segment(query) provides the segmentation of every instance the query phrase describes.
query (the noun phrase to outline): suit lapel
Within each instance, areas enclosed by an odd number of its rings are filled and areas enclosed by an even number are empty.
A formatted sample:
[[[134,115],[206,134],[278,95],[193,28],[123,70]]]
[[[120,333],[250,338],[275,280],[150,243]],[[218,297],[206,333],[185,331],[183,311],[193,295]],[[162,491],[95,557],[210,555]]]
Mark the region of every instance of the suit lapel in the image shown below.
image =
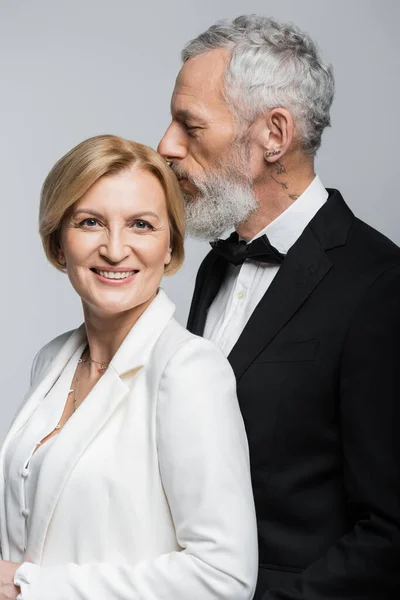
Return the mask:
[[[229,356],[229,360],[238,380],[260,352],[264,349],[307,299],[319,283],[333,266],[309,229],[302,237],[301,241],[293,246],[278,273],[253,313]]]
[[[228,266],[227,262],[219,257],[214,252],[210,252],[205,259],[200,268],[196,281],[195,289],[188,319],[187,328],[194,334],[199,335],[203,335],[208,310],[216,296]]]
[[[238,381],[249,366],[300,308],[333,266],[326,251],[345,244],[354,217],[337,190],[328,190],[329,196],[327,203],[323,206],[292,247],[272,283],[253,313],[228,358]]]

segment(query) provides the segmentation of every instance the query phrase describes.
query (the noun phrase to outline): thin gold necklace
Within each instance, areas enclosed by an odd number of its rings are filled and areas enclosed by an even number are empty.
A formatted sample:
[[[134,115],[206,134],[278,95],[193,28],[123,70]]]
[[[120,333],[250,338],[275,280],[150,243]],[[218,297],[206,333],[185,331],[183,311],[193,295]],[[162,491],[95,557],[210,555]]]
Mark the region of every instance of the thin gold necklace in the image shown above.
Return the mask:
[[[99,372],[105,371],[110,363],[104,362],[96,361],[90,357],[90,353],[86,358],[81,357],[78,361],[77,371],[75,379],[75,383],[69,393],[73,392],[73,412],[75,412],[77,408],[78,394],[79,387],[79,383],[81,379],[80,371],[83,364],[89,361],[95,364],[100,365],[98,368]]]
[[[79,383],[81,379],[80,374],[82,366],[82,365],[88,361],[88,358],[80,358],[78,361],[77,369],[75,379],[75,385],[73,382],[73,388],[71,388],[69,393],[73,393],[73,412],[75,412],[77,408],[76,403],[78,399],[77,397],[79,388]]]
[[[88,360],[96,364],[100,364],[99,370],[100,372],[106,370],[109,363],[96,361],[89,356],[85,358],[79,358],[77,367],[76,372],[75,378],[72,383],[73,387],[69,390],[69,394],[73,392],[73,412],[74,414],[77,408],[76,403],[78,399],[77,397],[79,388],[80,376],[81,369],[83,364],[87,362]],[[58,422],[53,431],[60,430],[63,426]],[[42,440],[36,444],[35,450],[42,445]]]
[[[102,362],[96,361],[89,356],[87,360],[88,360],[93,363],[98,364],[100,365],[99,370],[101,371],[106,370],[108,366],[111,363],[107,362]]]
[[[83,357],[79,358],[75,377],[73,381],[73,387],[69,390],[69,394],[73,393],[73,414],[77,410],[77,406],[79,387],[79,383],[81,380],[81,375],[80,375],[83,364],[89,361],[101,366],[97,369],[101,372],[106,370],[109,364],[105,362],[96,361],[89,356],[84,358]],[[58,423],[55,428],[55,430],[59,430],[62,426]]]

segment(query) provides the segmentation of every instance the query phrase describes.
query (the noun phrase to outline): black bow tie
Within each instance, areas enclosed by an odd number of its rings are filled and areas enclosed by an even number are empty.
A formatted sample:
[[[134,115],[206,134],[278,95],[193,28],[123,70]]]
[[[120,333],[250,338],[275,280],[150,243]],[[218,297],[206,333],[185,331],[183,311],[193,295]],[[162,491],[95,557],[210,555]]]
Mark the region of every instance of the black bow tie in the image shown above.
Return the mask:
[[[237,266],[242,264],[247,259],[265,263],[268,263],[277,265],[283,262],[285,255],[281,253],[274,247],[270,243],[265,234],[261,237],[248,244],[244,241],[239,241],[239,237],[237,233],[233,232],[230,237],[225,240],[220,239],[210,244],[215,253]]]

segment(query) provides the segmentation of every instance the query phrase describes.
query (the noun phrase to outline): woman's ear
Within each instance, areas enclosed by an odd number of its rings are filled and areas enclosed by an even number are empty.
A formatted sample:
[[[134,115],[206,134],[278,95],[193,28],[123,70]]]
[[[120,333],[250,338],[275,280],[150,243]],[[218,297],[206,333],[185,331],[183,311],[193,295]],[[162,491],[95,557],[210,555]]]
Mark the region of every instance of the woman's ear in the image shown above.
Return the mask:
[[[172,248],[170,247],[167,252],[166,255],[164,262],[165,267],[166,266],[169,265],[172,259]]]
[[[59,230],[52,235],[54,235],[53,242],[53,248],[54,248],[53,252],[57,257],[57,259],[60,265],[64,266],[66,265],[66,261],[65,254],[63,248],[63,233],[62,226],[58,229]]]

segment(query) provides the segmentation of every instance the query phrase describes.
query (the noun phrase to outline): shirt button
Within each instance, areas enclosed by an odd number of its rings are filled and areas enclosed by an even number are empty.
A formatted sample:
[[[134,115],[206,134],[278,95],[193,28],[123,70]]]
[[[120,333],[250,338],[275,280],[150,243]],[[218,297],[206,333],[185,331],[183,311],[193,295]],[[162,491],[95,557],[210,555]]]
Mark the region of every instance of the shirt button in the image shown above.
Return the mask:
[[[237,296],[238,300],[242,301],[245,297],[245,292],[241,291],[239,292],[238,292]]]
[[[28,517],[30,513],[29,509],[25,508],[21,510],[21,515],[25,517]]]
[[[20,472],[20,476],[23,478],[24,478],[28,477],[29,473],[29,469],[27,468],[22,468]]]

